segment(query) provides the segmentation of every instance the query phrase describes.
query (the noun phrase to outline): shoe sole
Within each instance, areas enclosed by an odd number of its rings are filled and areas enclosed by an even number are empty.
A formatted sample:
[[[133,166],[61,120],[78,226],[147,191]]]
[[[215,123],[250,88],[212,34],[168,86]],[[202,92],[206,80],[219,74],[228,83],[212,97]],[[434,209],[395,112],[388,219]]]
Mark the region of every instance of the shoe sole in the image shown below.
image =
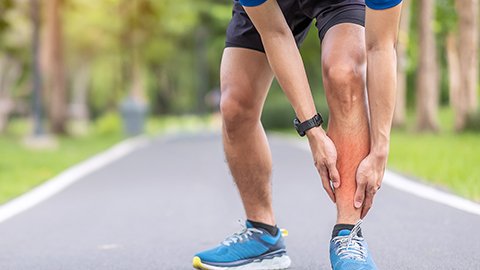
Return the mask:
[[[226,270],[224,269],[233,270],[278,270],[290,268],[291,262],[290,258],[286,255],[281,256],[275,257],[268,259],[264,259],[260,261],[254,261],[250,263],[243,265],[231,267],[222,267],[210,265],[203,263],[199,257],[193,257],[193,267],[200,270]]]

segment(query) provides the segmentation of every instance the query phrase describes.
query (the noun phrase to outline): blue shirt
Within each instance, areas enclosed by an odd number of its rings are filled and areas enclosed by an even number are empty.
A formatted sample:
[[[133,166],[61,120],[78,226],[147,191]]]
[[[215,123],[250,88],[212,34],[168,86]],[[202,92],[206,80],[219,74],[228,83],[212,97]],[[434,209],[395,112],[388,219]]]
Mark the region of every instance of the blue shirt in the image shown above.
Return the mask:
[[[387,9],[395,6],[399,4],[402,0],[365,0],[366,5],[370,8],[372,9],[379,10]],[[240,0],[240,2],[243,6],[252,7],[260,5],[268,0]],[[322,0],[318,0],[316,1],[320,1]],[[277,0],[280,1],[282,0]]]

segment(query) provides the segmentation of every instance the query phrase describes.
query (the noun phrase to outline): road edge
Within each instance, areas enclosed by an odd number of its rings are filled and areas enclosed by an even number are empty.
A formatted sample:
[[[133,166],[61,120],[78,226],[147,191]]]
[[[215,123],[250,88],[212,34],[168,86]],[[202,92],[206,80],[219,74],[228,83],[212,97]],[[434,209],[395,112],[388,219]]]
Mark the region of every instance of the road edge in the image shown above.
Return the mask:
[[[60,173],[56,176],[46,181],[40,185],[12,200],[0,206],[0,224],[15,216],[33,207],[55,195],[87,175],[92,173],[105,166],[123,157],[144,146],[149,142],[147,136],[139,136],[122,141],[116,144],[104,151],[96,154],[88,159],[70,167]]]

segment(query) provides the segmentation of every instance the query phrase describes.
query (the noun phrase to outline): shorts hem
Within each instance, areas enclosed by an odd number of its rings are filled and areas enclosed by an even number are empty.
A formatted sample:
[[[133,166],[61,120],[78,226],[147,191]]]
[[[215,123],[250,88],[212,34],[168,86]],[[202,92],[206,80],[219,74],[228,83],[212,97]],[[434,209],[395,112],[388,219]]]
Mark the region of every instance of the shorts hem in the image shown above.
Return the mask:
[[[317,24],[318,31],[319,29],[318,35],[321,42],[322,42],[325,36],[329,29],[336,25],[344,23],[351,23],[359,25],[363,27],[365,27],[365,20],[360,18],[356,16],[345,16],[344,13],[355,12],[365,12],[365,8],[354,8],[356,9],[352,9],[344,10],[344,11],[337,14],[332,18],[324,25],[320,28],[319,28]]]
[[[253,46],[231,42],[226,42],[225,44],[225,48],[240,48],[254,50],[263,53],[265,53],[265,50],[262,48],[260,48]]]
[[[344,19],[336,21],[330,24],[327,24],[323,29],[325,30],[320,31],[319,34],[320,41],[323,41],[324,38],[329,29],[336,25],[346,23],[350,23],[359,25],[363,27],[365,27],[365,24],[363,20],[350,18],[348,19]]]
[[[392,8],[398,5],[402,2],[402,0],[398,0],[384,4],[375,4],[370,1],[367,0],[366,3],[367,7],[374,10],[384,10]]]

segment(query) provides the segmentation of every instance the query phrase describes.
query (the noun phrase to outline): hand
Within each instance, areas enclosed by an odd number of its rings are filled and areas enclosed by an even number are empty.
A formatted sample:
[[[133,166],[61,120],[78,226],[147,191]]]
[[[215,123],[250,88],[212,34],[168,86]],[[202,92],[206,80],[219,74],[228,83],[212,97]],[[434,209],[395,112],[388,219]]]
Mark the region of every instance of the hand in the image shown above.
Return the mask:
[[[362,160],[358,167],[356,174],[356,178],[357,186],[354,199],[354,207],[358,209],[362,208],[361,215],[362,220],[365,217],[372,206],[374,197],[376,193],[381,186],[385,169],[386,162],[386,158],[374,155],[375,154],[370,154]]]
[[[307,130],[307,134],[309,141],[315,165],[321,177],[322,183],[323,186],[331,200],[335,203],[336,202],[335,195],[334,191],[331,185],[331,181],[336,189],[340,186],[340,178],[339,173],[336,167],[337,157],[337,152],[335,146],[333,142],[326,134],[321,127],[318,128],[314,128],[308,131]]]

